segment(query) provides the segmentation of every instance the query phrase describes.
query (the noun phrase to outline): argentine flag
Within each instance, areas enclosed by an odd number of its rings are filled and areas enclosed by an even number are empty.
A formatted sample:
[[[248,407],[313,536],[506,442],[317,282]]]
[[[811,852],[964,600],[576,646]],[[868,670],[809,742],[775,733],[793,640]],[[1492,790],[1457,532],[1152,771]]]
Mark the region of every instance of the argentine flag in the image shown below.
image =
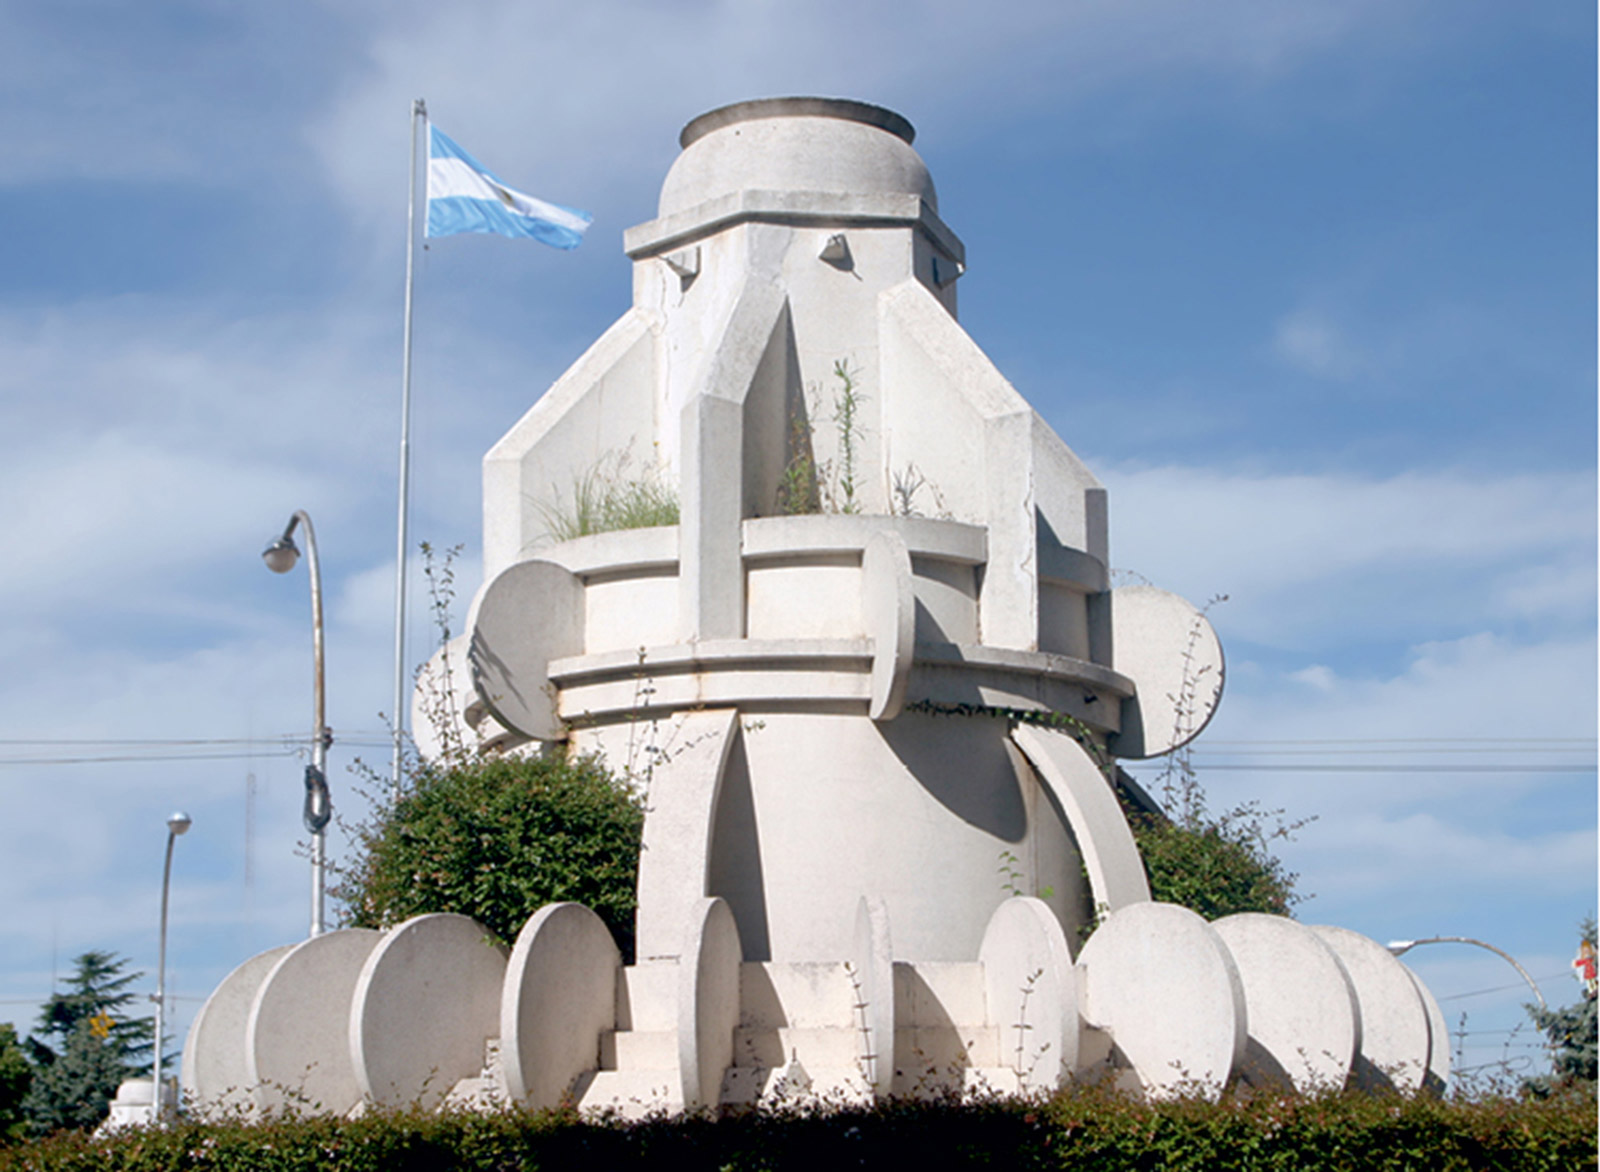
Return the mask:
[[[532,238],[558,249],[576,249],[593,219],[588,213],[550,203],[510,189],[447,136],[430,124],[427,194],[426,237],[437,237],[466,232],[493,233],[516,238]]]

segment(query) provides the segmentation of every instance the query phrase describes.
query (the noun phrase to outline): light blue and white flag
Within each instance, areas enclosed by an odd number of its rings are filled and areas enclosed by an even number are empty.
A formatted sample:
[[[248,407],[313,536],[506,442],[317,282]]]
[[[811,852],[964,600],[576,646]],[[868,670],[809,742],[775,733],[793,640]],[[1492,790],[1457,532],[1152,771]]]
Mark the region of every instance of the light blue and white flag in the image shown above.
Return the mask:
[[[576,249],[593,219],[588,213],[547,202],[511,189],[430,123],[430,142],[428,162],[426,236],[436,237],[465,232],[492,233],[517,238],[531,238],[557,248]]]

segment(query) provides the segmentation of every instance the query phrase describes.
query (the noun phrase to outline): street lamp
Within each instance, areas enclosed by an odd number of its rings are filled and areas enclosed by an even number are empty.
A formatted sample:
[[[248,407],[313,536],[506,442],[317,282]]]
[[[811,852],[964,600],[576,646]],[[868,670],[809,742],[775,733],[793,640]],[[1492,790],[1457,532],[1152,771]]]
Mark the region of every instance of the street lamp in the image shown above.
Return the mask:
[[[316,539],[310,518],[304,510],[296,510],[283,533],[264,550],[262,556],[268,568],[276,573],[286,573],[294,568],[300,553],[292,538],[297,525],[305,530],[311,587],[314,670],[314,723],[311,761],[305,772],[304,825],[311,835],[311,857],[312,879],[310,935],[314,937],[324,932],[325,830],[331,816],[331,802],[325,774],[326,754],[333,737],[325,722],[324,626],[321,582]]]
[[[1537,984],[1525,968],[1508,953],[1492,944],[1473,938],[1461,936],[1438,936],[1414,940],[1400,940],[1388,942],[1387,948],[1396,958],[1413,948],[1420,945],[1440,943],[1458,943],[1472,945],[1486,949],[1498,955],[1511,964],[1532,990],[1538,1001],[1541,1010],[1547,1010],[1547,1005]]]
[[[163,1039],[165,1020],[165,969],[170,878],[174,844],[177,837],[187,832],[191,825],[191,819],[185,812],[176,811],[167,818],[169,833],[166,844],[161,901],[158,960],[158,981],[155,996],[155,1019],[153,1123],[159,1123],[163,1118],[164,1097],[163,1074]]]

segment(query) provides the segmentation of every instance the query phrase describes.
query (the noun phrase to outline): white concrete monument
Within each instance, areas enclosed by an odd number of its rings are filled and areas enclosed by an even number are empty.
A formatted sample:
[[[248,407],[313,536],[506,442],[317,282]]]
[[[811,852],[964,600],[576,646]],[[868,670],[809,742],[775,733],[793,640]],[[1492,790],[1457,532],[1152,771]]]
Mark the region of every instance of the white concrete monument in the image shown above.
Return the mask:
[[[488,752],[536,748],[598,754],[648,792],[634,965],[624,965],[592,913],[562,904],[535,915],[507,961],[465,923],[400,925],[375,947],[334,1020],[350,1023],[350,1075],[372,1101],[576,1103],[628,1114],[802,1098],[858,1103],[893,1094],[1037,1091],[1108,1072],[1156,1093],[1219,1088],[1242,1071],[1251,1005],[1292,1001],[1300,973],[1271,974],[1271,948],[1252,950],[1243,980],[1223,934],[1184,910],[1155,904],[1116,792],[1115,760],[1166,754],[1195,737],[1215,710],[1224,681],[1221,646],[1201,611],[1156,587],[1111,588],[1105,490],[957,324],[955,291],[966,262],[903,117],[859,102],[795,97],[739,103],[694,119],[662,188],[658,218],[625,232],[634,303],[489,451],[484,463],[484,580],[462,636],[429,665],[458,673],[453,712],[426,686],[415,701],[421,746],[442,729]],[[583,482],[677,497],[678,523],[556,539],[551,531]],[[214,1050],[244,1044],[238,998],[270,993],[252,968],[231,978],[191,1039],[185,1070],[239,1070]],[[1293,943],[1319,960],[1317,995],[1339,964],[1303,932]],[[410,1054],[407,1021],[427,1021],[428,1054]],[[1348,1070],[1355,1035],[1339,1034],[1332,1069]],[[1407,985],[1405,1013],[1423,1019],[1421,995]]]

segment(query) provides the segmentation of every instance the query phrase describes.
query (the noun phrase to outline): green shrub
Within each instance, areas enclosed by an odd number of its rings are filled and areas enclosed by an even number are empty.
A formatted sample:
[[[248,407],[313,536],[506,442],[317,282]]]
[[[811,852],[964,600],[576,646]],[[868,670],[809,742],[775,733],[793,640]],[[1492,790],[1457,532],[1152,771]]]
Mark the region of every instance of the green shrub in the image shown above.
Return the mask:
[[[453,912],[471,916],[509,944],[536,910],[553,901],[575,901],[587,905],[605,921],[626,956],[631,958],[636,879],[643,823],[643,805],[625,784],[613,778],[596,759],[550,757],[460,758],[442,766],[423,765],[413,774],[411,787],[394,805],[380,804],[370,821],[354,829],[353,861],[346,865],[335,891],[350,926],[384,928],[422,913]]]
[[[187,1124],[100,1140],[73,1134],[0,1153],[0,1172],[161,1172],[180,1168],[206,1172],[403,1170],[618,1169],[759,1169],[780,1172],[848,1167],[1154,1170],[1221,1172],[1316,1169],[1435,1172],[1493,1169],[1514,1172],[1595,1168],[1595,1099],[1570,1095],[1546,1101],[1492,1098],[1462,1102],[1356,1094],[1309,1098],[1227,1096],[1216,1104],[1191,1099],[1152,1104],[1083,1088],[1044,1100],[912,1103],[896,1101],[873,1108],[660,1119],[632,1125],[582,1122],[571,1112],[468,1114],[377,1113],[352,1122],[330,1118],[282,1121],[256,1126]]]
[[[1295,901],[1294,876],[1266,847],[1263,834],[1239,823],[1201,818],[1193,822],[1171,821],[1140,814],[1132,819],[1134,838],[1145,865],[1153,899],[1186,907],[1211,920],[1244,911],[1288,916]]]

